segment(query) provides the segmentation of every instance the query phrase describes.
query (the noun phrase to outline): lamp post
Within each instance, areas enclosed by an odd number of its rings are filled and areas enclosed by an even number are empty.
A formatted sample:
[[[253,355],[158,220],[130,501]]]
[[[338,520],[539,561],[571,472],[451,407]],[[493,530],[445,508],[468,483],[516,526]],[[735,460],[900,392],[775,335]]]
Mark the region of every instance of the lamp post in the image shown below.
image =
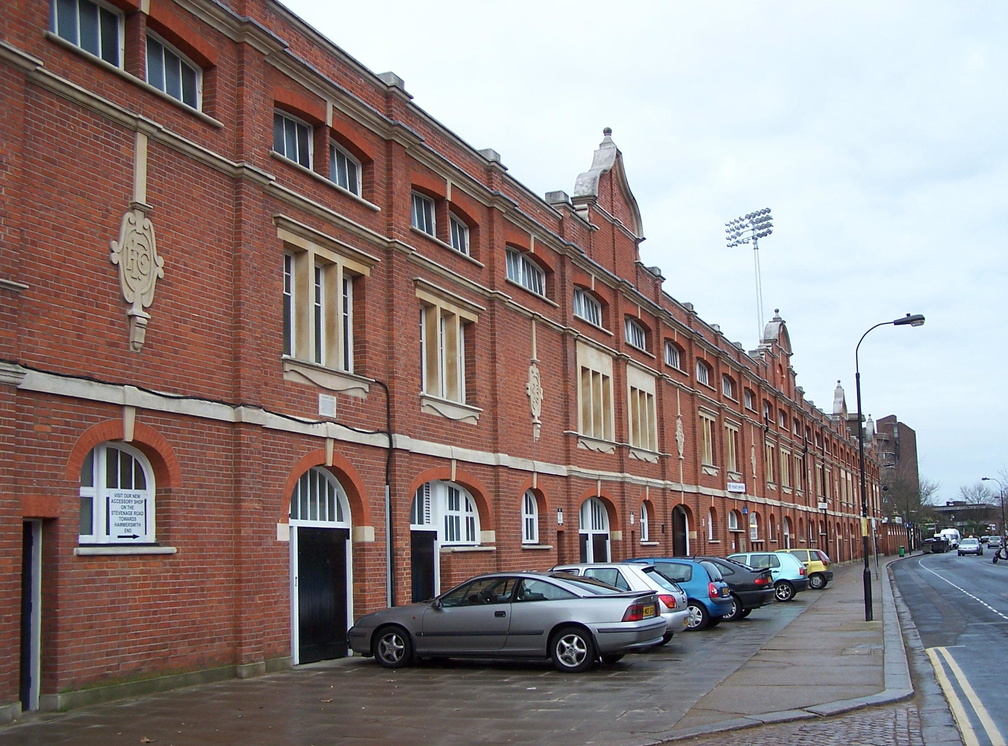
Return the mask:
[[[995,478],[986,477],[982,477],[981,481],[995,481],[999,486],[1000,507],[1001,521],[999,535],[1004,536],[1005,534],[1005,519],[1004,496],[1004,486],[1001,481]]]
[[[868,516],[869,518],[864,449],[864,434],[859,365],[859,349],[866,336],[876,328],[887,325],[902,326],[907,325],[916,327],[924,324],[925,318],[922,314],[908,314],[904,317],[876,324],[868,329],[861,337],[855,348],[856,391],[859,451],[859,468],[861,499],[862,544],[864,561],[863,576],[863,585],[865,616],[865,621],[873,621],[871,581],[869,559]]]
[[[764,332],[763,311],[763,302],[761,284],[761,277],[758,248],[758,240],[771,235],[773,227],[771,212],[770,208],[763,208],[730,221],[725,224],[726,239],[728,248],[732,248],[749,243],[753,243],[756,286],[756,297],[760,340]]]

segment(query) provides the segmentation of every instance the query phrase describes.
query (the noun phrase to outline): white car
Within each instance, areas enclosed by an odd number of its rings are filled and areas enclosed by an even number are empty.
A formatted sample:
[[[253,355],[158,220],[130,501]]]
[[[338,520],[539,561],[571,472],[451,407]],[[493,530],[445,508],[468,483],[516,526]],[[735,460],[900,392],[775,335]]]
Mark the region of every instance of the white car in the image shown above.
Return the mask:
[[[983,556],[984,552],[983,546],[977,538],[972,537],[968,537],[962,539],[959,543],[957,549],[958,556],[962,556],[965,554],[971,554],[979,556]]]
[[[639,563],[588,563],[556,565],[550,572],[565,572],[593,578],[622,590],[648,590],[657,593],[660,603],[660,613],[667,623],[667,631],[661,641],[663,645],[670,641],[675,633],[687,629],[689,614],[687,594],[674,582],[667,579],[656,570],[654,565]]]

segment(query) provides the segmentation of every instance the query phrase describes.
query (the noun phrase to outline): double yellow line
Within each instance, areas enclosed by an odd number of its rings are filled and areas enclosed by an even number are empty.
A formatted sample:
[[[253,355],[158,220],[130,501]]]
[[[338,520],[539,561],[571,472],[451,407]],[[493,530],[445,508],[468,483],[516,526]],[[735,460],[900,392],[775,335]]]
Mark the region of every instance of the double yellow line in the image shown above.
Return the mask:
[[[981,746],[966,709],[948,675],[949,671],[977,718],[991,746],[1005,746],[1006,742],[996,726],[963,672],[945,647],[934,647],[926,650],[935,671],[936,677],[949,704],[966,746]]]

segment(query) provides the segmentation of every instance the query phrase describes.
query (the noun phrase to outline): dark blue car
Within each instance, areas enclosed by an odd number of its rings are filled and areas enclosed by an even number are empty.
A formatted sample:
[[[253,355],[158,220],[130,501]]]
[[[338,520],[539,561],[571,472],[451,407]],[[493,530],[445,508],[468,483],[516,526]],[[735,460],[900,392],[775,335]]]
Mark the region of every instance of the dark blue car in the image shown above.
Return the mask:
[[[653,564],[658,573],[679,585],[688,596],[689,617],[686,625],[689,630],[701,630],[718,624],[732,612],[732,601],[729,587],[717,566],[709,561],[677,557],[666,558],[636,558],[629,561]]]

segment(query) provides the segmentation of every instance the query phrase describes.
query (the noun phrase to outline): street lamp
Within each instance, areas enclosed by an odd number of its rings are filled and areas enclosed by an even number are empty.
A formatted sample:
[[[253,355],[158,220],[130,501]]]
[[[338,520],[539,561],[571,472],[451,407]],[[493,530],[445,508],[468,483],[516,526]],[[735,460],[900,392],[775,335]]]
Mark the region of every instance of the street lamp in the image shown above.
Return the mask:
[[[997,478],[983,477],[982,476],[981,481],[995,481],[999,486],[1001,521],[999,535],[1004,536],[1005,532],[1005,519],[1004,496],[1004,486]]]
[[[773,227],[771,212],[770,208],[763,208],[730,221],[724,225],[728,249],[752,242],[754,251],[754,259],[756,286],[756,294],[760,340],[764,331],[763,304],[758,246],[758,240],[771,235]]]
[[[869,565],[868,510],[864,448],[864,434],[859,365],[859,351],[860,345],[868,334],[876,328],[887,325],[902,326],[907,325],[915,327],[923,325],[926,318],[920,314],[908,314],[904,317],[885,322],[881,322],[869,328],[861,337],[855,349],[856,389],[859,454],[859,464],[861,497],[862,543],[864,563],[863,574],[863,584],[865,615],[865,621],[872,621],[873,617],[870,569]]]

